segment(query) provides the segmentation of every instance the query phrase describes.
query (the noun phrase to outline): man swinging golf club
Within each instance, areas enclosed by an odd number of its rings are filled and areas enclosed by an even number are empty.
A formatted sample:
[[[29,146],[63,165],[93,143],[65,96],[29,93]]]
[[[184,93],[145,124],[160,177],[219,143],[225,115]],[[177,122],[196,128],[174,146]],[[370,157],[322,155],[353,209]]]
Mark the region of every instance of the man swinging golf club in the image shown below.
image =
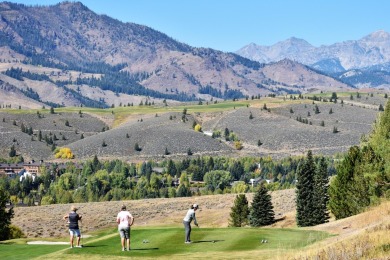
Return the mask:
[[[81,221],[82,216],[81,216],[75,212],[79,209],[77,207],[73,206],[71,208],[71,212],[64,216],[63,218],[64,220],[68,220],[69,229],[70,237],[70,247],[73,248],[74,236],[77,236],[77,243],[76,247],[80,248],[82,247],[80,244],[81,233],[79,227],[79,223],[78,225],[79,220]]]
[[[185,229],[185,243],[187,244],[191,243],[190,237],[191,233],[191,224],[192,220],[194,220],[194,224],[199,227],[195,216],[195,212],[198,208],[198,206],[197,204],[193,204],[189,210],[188,210],[186,215],[183,220],[183,222]]]

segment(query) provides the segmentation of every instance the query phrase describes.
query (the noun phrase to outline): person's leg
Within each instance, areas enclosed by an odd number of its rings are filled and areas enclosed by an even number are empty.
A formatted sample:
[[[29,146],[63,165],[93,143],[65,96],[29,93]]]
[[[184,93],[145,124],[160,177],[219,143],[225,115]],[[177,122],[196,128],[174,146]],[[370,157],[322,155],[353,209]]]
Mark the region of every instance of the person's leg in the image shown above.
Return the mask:
[[[191,227],[189,222],[183,221],[183,222],[185,229],[185,242],[189,242],[190,241],[190,237]]]
[[[77,247],[80,247],[80,243],[81,235],[80,230],[76,230],[77,242]]]
[[[130,250],[130,229],[129,227],[125,229],[125,237],[127,246],[127,250]]]
[[[190,223],[188,223],[188,230],[189,228],[188,237],[188,242],[191,242],[191,239],[190,238],[192,229]]]
[[[74,234],[73,233],[71,230],[69,230],[70,234],[70,246],[73,247]]]
[[[118,231],[120,235],[121,241],[122,251],[124,251],[125,247],[125,234],[123,229],[118,227]]]

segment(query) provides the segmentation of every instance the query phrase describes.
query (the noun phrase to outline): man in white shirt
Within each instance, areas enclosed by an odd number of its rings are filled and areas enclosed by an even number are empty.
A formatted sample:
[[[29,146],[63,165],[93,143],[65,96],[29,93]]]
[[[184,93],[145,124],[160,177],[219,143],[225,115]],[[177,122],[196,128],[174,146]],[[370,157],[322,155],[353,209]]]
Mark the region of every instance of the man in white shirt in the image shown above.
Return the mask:
[[[129,211],[126,210],[126,206],[122,204],[121,211],[118,213],[116,221],[118,224],[118,229],[121,239],[122,251],[126,251],[126,250],[130,251],[130,226],[132,226],[134,222],[134,218]],[[127,248],[126,249],[125,244],[127,244]]]
[[[183,222],[185,229],[185,242],[186,244],[191,243],[190,237],[191,231],[191,223],[193,219],[194,221],[194,223],[197,227],[198,225],[195,214],[195,212],[198,208],[198,206],[197,204],[193,204],[189,210],[188,210],[186,215],[183,220]]]

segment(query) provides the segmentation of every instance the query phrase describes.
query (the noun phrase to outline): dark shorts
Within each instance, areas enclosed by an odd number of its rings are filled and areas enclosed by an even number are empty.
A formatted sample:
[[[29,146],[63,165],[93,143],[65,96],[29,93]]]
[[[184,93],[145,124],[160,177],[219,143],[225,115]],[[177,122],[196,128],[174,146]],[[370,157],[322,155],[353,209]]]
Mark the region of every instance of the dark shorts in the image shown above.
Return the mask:
[[[118,230],[121,238],[124,238],[129,239],[130,237],[130,227],[118,227]]]

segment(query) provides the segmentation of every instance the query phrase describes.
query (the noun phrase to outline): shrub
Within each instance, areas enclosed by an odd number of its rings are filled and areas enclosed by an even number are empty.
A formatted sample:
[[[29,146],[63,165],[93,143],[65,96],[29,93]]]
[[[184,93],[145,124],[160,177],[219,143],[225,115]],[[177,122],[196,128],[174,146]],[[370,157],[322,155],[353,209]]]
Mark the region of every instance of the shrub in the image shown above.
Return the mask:
[[[19,227],[16,226],[11,224],[9,227],[10,229],[10,234],[9,238],[12,239],[22,238],[26,238],[26,236]]]
[[[202,127],[198,124],[196,124],[194,128],[194,130],[198,132],[202,132]]]

